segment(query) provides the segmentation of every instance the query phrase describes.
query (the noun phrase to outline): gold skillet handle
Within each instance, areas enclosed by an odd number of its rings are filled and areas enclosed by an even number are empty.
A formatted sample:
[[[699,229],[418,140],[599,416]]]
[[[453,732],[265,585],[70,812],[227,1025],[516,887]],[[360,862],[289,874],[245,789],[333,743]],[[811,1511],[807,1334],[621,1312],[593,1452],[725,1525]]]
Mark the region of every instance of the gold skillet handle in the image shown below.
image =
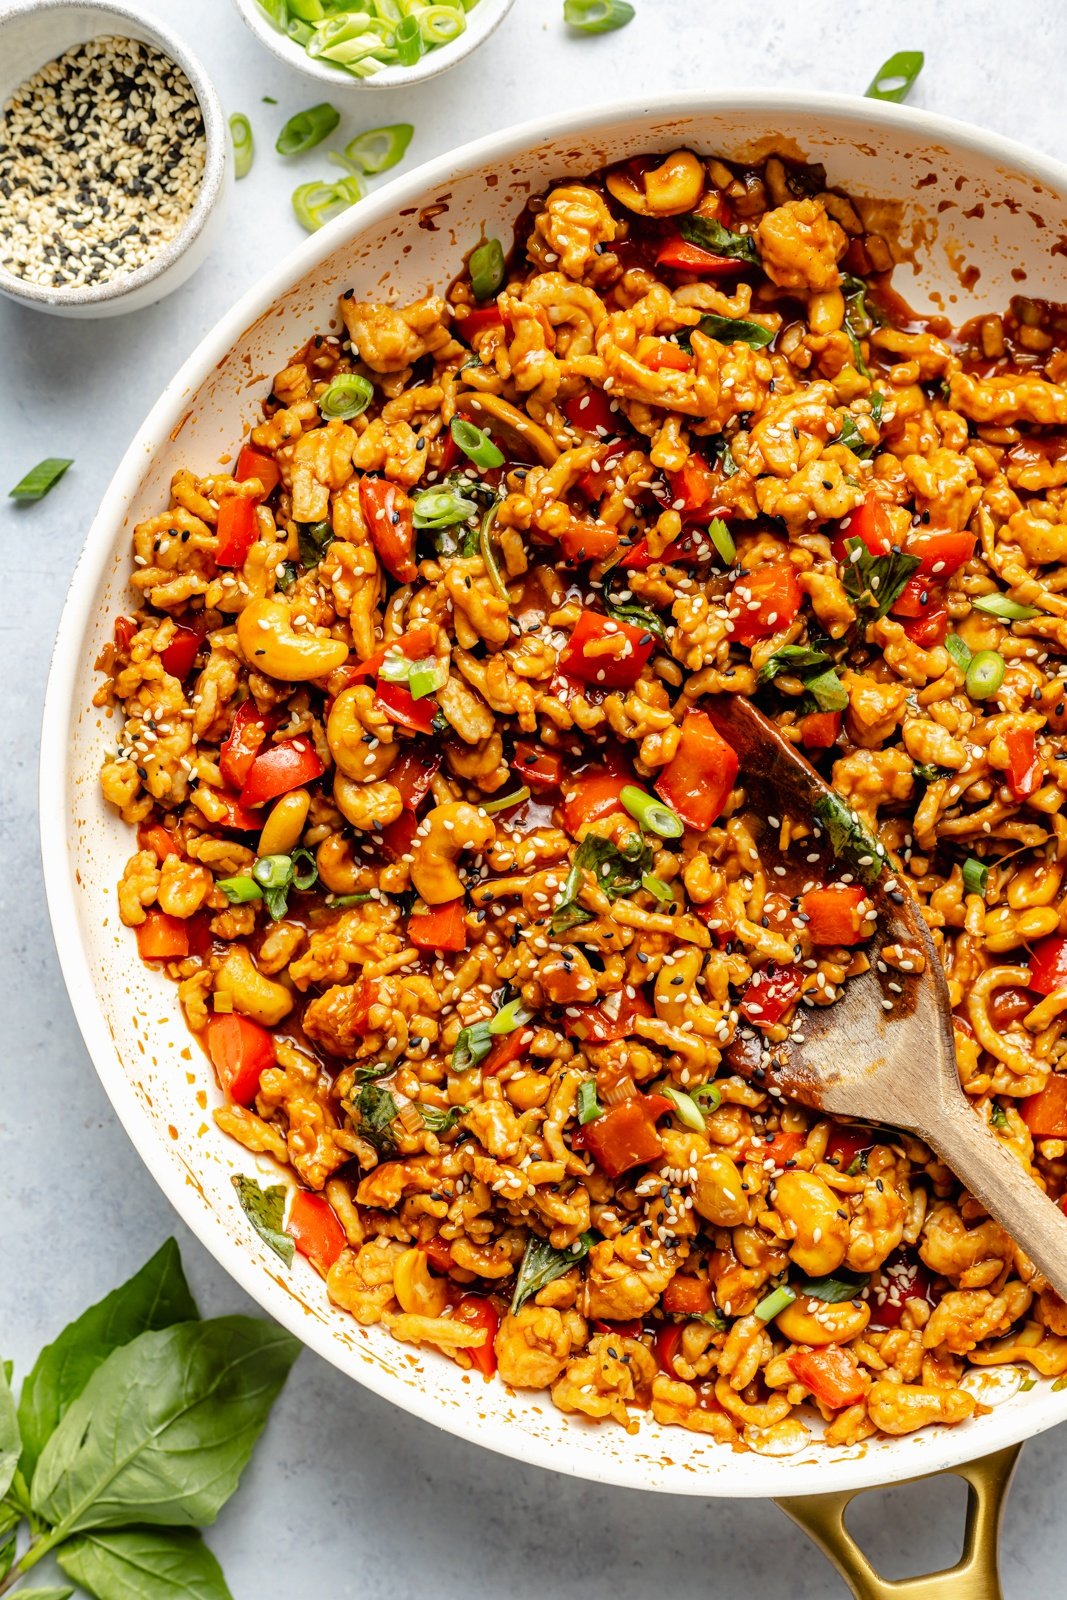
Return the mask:
[[[998,1546],[1003,1507],[1021,1446],[1017,1445],[951,1470],[969,1484],[963,1552],[956,1566],[933,1574],[894,1581],[881,1578],[844,1525],[844,1513],[858,1491],[778,1499],[775,1503],[807,1533],[839,1571],[857,1600],[1004,1600],[998,1570]]]

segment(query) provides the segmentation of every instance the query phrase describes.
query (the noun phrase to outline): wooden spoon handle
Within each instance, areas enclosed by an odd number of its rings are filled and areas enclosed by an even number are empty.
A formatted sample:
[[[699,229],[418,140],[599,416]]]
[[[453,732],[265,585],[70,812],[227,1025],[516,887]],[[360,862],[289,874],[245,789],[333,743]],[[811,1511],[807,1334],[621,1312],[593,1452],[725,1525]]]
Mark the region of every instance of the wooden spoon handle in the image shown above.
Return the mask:
[[[1026,1177],[1010,1150],[961,1097],[959,1104],[946,1106],[930,1127],[917,1130],[1010,1236],[1018,1243],[1063,1299],[1067,1299],[1067,1217],[1038,1185]]]

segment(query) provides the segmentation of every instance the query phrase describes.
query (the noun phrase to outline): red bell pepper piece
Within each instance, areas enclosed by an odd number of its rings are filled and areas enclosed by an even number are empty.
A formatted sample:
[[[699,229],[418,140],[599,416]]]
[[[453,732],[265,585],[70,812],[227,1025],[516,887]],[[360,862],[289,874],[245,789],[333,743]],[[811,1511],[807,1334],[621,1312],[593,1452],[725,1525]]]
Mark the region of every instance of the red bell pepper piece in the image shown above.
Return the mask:
[[[580,776],[576,787],[564,795],[561,809],[564,828],[573,837],[577,837],[580,830],[595,821],[624,809],[620,798],[622,790],[634,781],[632,774],[608,769],[592,770]]]
[[[766,563],[741,576],[733,586],[730,606],[731,622],[728,626],[732,641],[748,647],[784,629],[794,620],[801,606],[802,594],[792,564],[787,561]]]
[[[561,408],[569,424],[584,431],[606,436],[616,436],[622,431],[623,419],[608,395],[602,389],[592,388],[564,401]]]
[[[375,704],[386,712],[392,721],[417,733],[428,735],[433,732],[433,719],[436,709],[436,701],[432,695],[415,700],[406,684],[380,679],[376,691]]]
[[[247,497],[228,496],[219,501],[216,530],[217,544],[215,558],[218,567],[241,568],[258,536],[254,501]]]
[[[567,1008],[567,1032],[587,1043],[600,1044],[617,1042],[633,1036],[636,1031],[634,1024],[636,1018],[653,1016],[653,1007],[642,990],[636,990],[632,996],[625,991],[614,1016],[607,1011],[604,1003],[571,1007]],[[571,1017],[576,1010],[579,1014]]]
[[[912,534],[907,541],[906,550],[909,555],[919,557],[921,563],[916,574],[944,581],[967,563],[973,557],[977,536],[964,530],[926,530]]]
[[[213,1013],[208,1019],[206,1031],[207,1049],[221,1088],[237,1104],[247,1107],[253,1103],[259,1090],[261,1072],[277,1064],[271,1032],[252,1020],[235,1012],[227,1013]]]
[[[568,560],[576,563],[601,560],[615,553],[619,545],[618,529],[586,520],[573,520],[563,529],[559,537],[560,548]]]
[[[240,451],[234,473],[235,481],[243,482],[254,477],[259,480],[263,489],[262,499],[267,499],[280,482],[280,470],[276,461],[272,456],[250,444],[246,444]]]
[[[115,618],[114,629],[114,636],[116,647],[124,655],[128,650],[133,638],[139,630],[139,625],[136,619],[121,615]]]
[[[609,446],[599,460],[597,469],[590,468],[579,475],[575,481],[577,489],[591,502],[597,503],[615,486],[613,469],[632,447],[626,440],[621,440]]]
[[[704,277],[718,277],[741,272],[746,264],[739,259],[719,255],[686,241],[680,234],[672,234],[664,241],[656,256],[656,266]]]
[[[867,1386],[854,1359],[845,1347],[838,1345],[829,1345],[815,1349],[794,1349],[787,1357],[787,1363],[794,1376],[809,1389],[815,1399],[830,1409],[839,1410],[859,1402],[866,1392]]]
[[[615,1178],[634,1167],[658,1160],[664,1152],[656,1128],[656,1119],[672,1110],[671,1103],[664,1096],[638,1094],[614,1106],[592,1121],[580,1126],[572,1136],[572,1147],[577,1150],[588,1150],[596,1162],[609,1177]]]
[[[347,1246],[347,1237],[335,1212],[323,1196],[304,1190],[300,1190],[294,1195],[285,1229],[294,1240],[297,1249],[325,1276]]]
[[[242,788],[258,752],[276,722],[274,714],[260,712],[253,699],[248,699],[239,706],[226,739],[220,747],[219,764],[224,781],[233,788]]]
[[[907,637],[922,649],[931,649],[944,643],[947,636],[950,617],[948,609],[942,602],[941,595],[933,596],[930,604],[923,614],[903,621],[902,626]]]
[[[802,745],[809,749],[823,749],[832,748],[840,735],[842,716],[841,712],[814,712],[799,718],[797,723]]]
[[[885,506],[873,492],[869,492],[861,505],[839,521],[837,534],[832,543],[833,554],[838,561],[849,560],[847,545],[850,540],[860,538],[870,555],[875,556],[887,555],[892,547],[892,527]]]
[[[474,1329],[483,1329],[485,1333],[484,1341],[480,1346],[467,1347],[466,1352],[475,1368],[487,1379],[491,1379],[496,1370],[495,1339],[499,1326],[499,1314],[491,1300],[483,1296],[465,1295],[452,1310],[452,1318]]]
[[[1052,1072],[1043,1090],[1020,1101],[1019,1108],[1023,1120],[1034,1137],[1067,1139],[1067,1075]]]
[[[486,329],[493,328],[507,329],[511,326],[503,316],[498,306],[494,304],[470,311],[466,316],[455,323],[455,331],[469,344]]]
[[[303,735],[272,744],[253,760],[240,795],[240,804],[245,807],[257,806],[316,780],[324,774],[325,767],[309,738]]]
[[[933,1279],[923,1262],[899,1252],[885,1263],[869,1297],[872,1315],[871,1326],[876,1329],[896,1328],[900,1324],[903,1312],[909,1301],[924,1302],[928,1307],[936,1303]]]
[[[162,823],[143,824],[138,828],[137,835],[139,847],[144,850],[151,850],[157,855],[157,860],[161,863],[170,855],[182,855],[181,848],[174,836]]]
[[[460,896],[422,912],[414,912],[408,917],[407,932],[410,940],[418,949],[457,952],[467,948],[467,934],[464,897]]]
[[[388,856],[395,861],[399,861],[406,855],[411,855],[419,822],[414,812],[405,809],[400,817],[380,830],[383,848]]]
[[[437,1234],[431,1238],[420,1242],[418,1248],[424,1252],[433,1268],[440,1274],[445,1275],[451,1271],[453,1264],[451,1245]]]
[[[189,953],[188,931],[183,919],[159,911],[151,910],[146,913],[145,921],[137,927],[136,932],[139,954],[143,960],[165,960],[186,958]]]
[[[564,771],[563,757],[558,753],[547,749],[539,744],[521,740],[516,742],[512,762],[513,769],[524,784],[535,794],[558,788],[563,779]]]
[[[345,674],[345,687],[368,677],[374,677],[378,675],[387,655],[399,652],[412,661],[419,660],[432,653],[434,634],[428,626],[422,625],[408,630],[383,644],[366,660],[355,664],[349,664],[337,670],[339,674]]]
[[[667,478],[670,490],[670,506],[684,517],[703,512],[710,507],[716,489],[719,483],[719,477],[701,457],[692,455],[678,472],[667,472]]]
[[[777,1024],[794,1005],[801,992],[804,976],[803,968],[796,966],[778,966],[773,964],[756,971],[745,986],[739,1008],[745,1019],[756,1026],[765,1027]]]
[[[870,925],[861,914],[860,907],[869,904],[866,890],[858,885],[834,884],[826,887],[809,890],[800,898],[800,910],[808,917],[807,931],[814,943],[829,945],[849,945],[863,942],[869,935]]]
[[[558,662],[560,670],[581,682],[607,688],[626,688],[634,686],[653,650],[655,640],[646,630],[590,610],[584,609]],[[612,650],[602,649],[604,645],[612,645]]]
[[[690,710],[685,715],[675,756],[662,770],[654,786],[657,793],[693,830],[706,831],[718,818],[738,776],[739,764],[736,752],[718,732],[706,712]]]
[[[763,1162],[770,1161],[779,1169],[783,1168],[794,1159],[806,1142],[805,1135],[798,1132],[780,1131],[770,1140],[755,1140],[750,1151],[751,1158]]]
[[[175,630],[172,640],[162,652],[160,658],[165,671],[179,680],[184,680],[192,668],[202,641],[201,633],[192,628],[180,624]]]
[[[399,790],[405,809],[416,811],[430,789],[433,778],[439,769],[442,757],[439,752],[414,747],[404,751],[388,770],[387,781]]]
[[[389,573],[401,584],[413,581],[417,576],[417,566],[414,557],[415,534],[411,499],[401,488],[385,478],[365,476],[359,482],[360,507],[372,544]]]
[[[213,913],[201,911],[186,920],[190,956],[205,956],[211,952],[215,940],[210,925]]]
[[[914,619],[926,617],[932,609],[941,604],[943,599],[943,590],[927,576],[917,571],[910,576],[890,608],[894,616]]]
[[[693,357],[678,345],[667,339],[662,339],[654,350],[643,358],[643,364],[653,371],[666,369],[680,371],[689,371],[693,364]]]
[[[1031,728],[1011,728],[1003,736],[1009,755],[1008,782],[1013,797],[1018,801],[1024,800],[1036,792],[1040,786],[1042,774],[1042,763],[1037,753],[1035,731]]]
[[[506,1066],[522,1057],[534,1035],[531,1026],[525,1026],[498,1037],[482,1066],[482,1078],[495,1076]]]
[[[239,797],[220,790],[213,790],[212,795],[216,803],[222,806],[225,814],[217,826],[238,831],[259,831],[263,824],[262,816],[245,808],[240,802]]]
[[[622,554],[619,565],[627,571],[644,571],[654,564],[693,565],[716,559],[718,555],[705,530],[700,528],[686,530],[678,539],[671,541],[660,556],[653,558],[646,539],[638,540]],[[720,508],[706,506],[700,515],[719,514]]]
[[[1067,936],[1053,934],[1037,940],[1031,948],[1029,987],[1042,995],[1049,995],[1059,988],[1067,986]]]
[[[710,1312],[713,1304],[711,1286],[707,1280],[690,1274],[677,1274],[668,1284],[662,1296],[662,1305],[665,1312],[672,1315],[695,1316]]]
[[[654,1336],[653,1349],[659,1367],[671,1377],[677,1379],[678,1375],[675,1366],[675,1359],[679,1351],[684,1332],[684,1323],[668,1323],[659,1328]]]
[[[619,1338],[639,1338],[643,1330],[643,1324],[641,1318],[636,1318],[625,1321],[592,1318],[594,1330],[601,1333],[610,1333]]]
[[[835,1166],[840,1171],[846,1173],[861,1154],[873,1148],[875,1141],[870,1129],[839,1125],[835,1125],[828,1138],[823,1158],[827,1163]]]

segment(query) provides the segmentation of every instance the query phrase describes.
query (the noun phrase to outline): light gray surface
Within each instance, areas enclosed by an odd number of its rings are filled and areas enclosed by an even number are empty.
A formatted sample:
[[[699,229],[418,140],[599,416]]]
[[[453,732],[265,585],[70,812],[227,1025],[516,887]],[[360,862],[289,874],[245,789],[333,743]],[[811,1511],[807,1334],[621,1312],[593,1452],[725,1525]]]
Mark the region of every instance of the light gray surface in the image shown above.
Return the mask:
[[[285,199],[294,184],[328,170],[321,149],[286,171],[270,147],[284,117],[322,96],[259,48],[226,0],[142,0],[144,11],[172,24],[204,58],[228,109],[250,114],[259,146],[256,167],[234,197],[231,239],[188,284],[160,306],[107,324],[70,323],[0,304],[0,494],[43,455],[74,455],[77,464],[45,503],[25,510],[0,500],[0,542],[7,585],[0,635],[0,678],[8,694],[7,755],[0,784],[0,935],[4,1055],[0,1107],[0,1352],[23,1370],[41,1343],[176,1232],[204,1310],[238,1309],[244,1298],[173,1216],[112,1114],[81,1043],[57,969],[41,891],[35,812],[38,731],[49,653],[67,582],[95,506],[137,423],[196,340],[274,257],[301,236]],[[308,1353],[303,1355],[244,1485],[211,1537],[237,1600],[395,1600],[427,1594],[439,1600],[566,1600],[579,1594],[638,1600],[657,1589],[675,1600],[752,1595],[762,1600],[839,1600],[845,1589],[798,1532],[768,1504],[671,1499],[587,1486],[487,1455],[396,1411]],[[896,49],[924,47],[928,63],[914,100],[1067,157],[1062,115],[1062,63],[1067,27],[1060,0],[970,3],[768,0],[743,12],[718,0],[636,0],[640,16],[629,29],[599,40],[568,40],[559,22],[560,0],[524,0],[477,57],[416,92],[347,97],[343,133],[404,118],[417,126],[407,166],[465,139],[564,105],[682,88],[763,85],[861,91],[881,61]],[[1066,1547],[1062,1429],[1026,1447],[1006,1520],[1004,1560],[1006,1600],[1062,1594]],[[853,1521],[888,1576],[926,1569],[956,1556],[961,1493],[955,1483],[864,1497]]]

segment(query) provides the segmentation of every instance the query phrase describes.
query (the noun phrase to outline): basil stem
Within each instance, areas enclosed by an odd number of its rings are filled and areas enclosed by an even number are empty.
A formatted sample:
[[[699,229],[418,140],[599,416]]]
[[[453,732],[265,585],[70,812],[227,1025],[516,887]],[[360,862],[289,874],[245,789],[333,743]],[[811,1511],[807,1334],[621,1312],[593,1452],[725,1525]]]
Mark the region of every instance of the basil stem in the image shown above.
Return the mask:
[[[335,130],[340,121],[340,113],[330,103],[322,103],[295,114],[287,121],[278,135],[275,145],[277,153],[285,157],[301,154],[319,144]]]

